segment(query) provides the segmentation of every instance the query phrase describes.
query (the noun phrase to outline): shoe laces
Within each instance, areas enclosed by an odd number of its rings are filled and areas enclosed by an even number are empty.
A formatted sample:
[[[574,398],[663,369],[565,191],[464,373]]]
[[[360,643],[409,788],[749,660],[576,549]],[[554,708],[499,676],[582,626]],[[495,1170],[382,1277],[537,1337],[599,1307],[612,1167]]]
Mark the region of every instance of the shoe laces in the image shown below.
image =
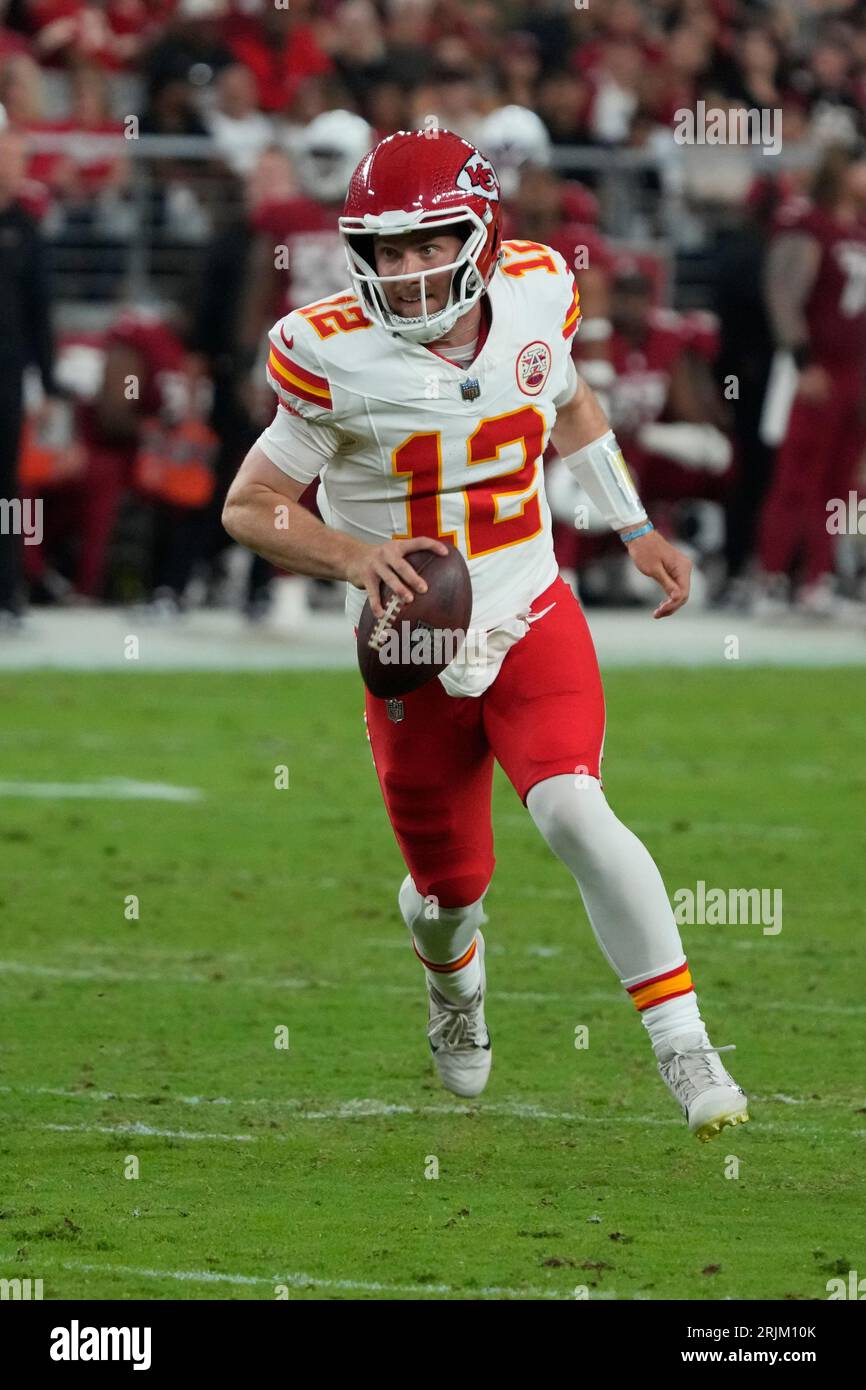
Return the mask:
[[[435,1000],[438,1010],[428,1026],[428,1038],[435,1048],[444,1046],[451,1050],[466,1050],[486,1046],[487,1032],[481,1009],[482,999],[480,990],[474,1000],[467,1005],[456,1005],[444,999],[437,990]]]
[[[718,1059],[719,1053],[735,1050],[736,1044],[714,1047],[710,1045],[676,1049],[673,1056],[661,1065],[672,1086],[678,1086],[684,1083],[696,1085],[702,1082],[713,1084],[731,1084],[731,1079]]]

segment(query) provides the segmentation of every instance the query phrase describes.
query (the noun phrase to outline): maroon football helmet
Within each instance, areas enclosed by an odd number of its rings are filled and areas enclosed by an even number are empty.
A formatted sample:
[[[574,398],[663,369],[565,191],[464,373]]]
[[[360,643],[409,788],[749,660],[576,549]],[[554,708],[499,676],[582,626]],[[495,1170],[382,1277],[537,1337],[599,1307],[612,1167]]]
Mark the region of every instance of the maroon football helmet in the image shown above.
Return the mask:
[[[353,285],[365,310],[378,324],[415,342],[431,342],[443,336],[479,300],[494,273],[500,257],[501,223],[500,186],[494,168],[477,148],[450,131],[399,132],[381,141],[358,165],[351,182],[339,226],[346,248]],[[374,246],[375,235],[397,236],[422,229],[447,230],[465,237],[457,259],[448,265],[401,275],[381,276],[376,273]],[[418,317],[404,318],[390,310],[382,284],[420,280],[422,312]],[[453,271],[448,303],[442,310],[427,314],[426,277]]]

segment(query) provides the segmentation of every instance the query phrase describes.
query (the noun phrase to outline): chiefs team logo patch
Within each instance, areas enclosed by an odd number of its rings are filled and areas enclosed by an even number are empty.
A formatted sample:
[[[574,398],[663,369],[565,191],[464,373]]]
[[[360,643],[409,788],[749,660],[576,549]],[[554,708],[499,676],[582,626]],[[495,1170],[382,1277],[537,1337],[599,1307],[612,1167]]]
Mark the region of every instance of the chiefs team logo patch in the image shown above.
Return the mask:
[[[547,344],[541,341],[536,341],[523,348],[518,357],[516,367],[517,383],[523,393],[532,396],[540,394],[546,384],[552,365],[551,351]]]
[[[484,197],[492,201],[498,201],[500,197],[499,183],[493,165],[477,150],[463,165],[456,178],[456,186],[463,191],[472,195]]]

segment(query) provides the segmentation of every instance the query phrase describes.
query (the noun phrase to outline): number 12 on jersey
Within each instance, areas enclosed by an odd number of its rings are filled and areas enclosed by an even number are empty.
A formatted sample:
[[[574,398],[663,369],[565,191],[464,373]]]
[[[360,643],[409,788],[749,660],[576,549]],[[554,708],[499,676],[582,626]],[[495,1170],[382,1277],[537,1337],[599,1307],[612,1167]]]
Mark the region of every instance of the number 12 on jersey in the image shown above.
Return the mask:
[[[517,444],[523,448],[523,460],[513,468],[470,484],[464,489],[466,553],[469,559],[529,540],[543,530],[538,489],[524,499],[517,514],[502,519],[497,515],[502,499],[527,491],[534,481],[544,445],[545,420],[538,408],[528,405],[516,411],[483,420],[467,440],[467,466],[494,462],[508,445]],[[412,434],[392,452],[393,472],[410,480],[407,500],[408,532],[393,539],[426,536],[457,546],[456,532],[442,533],[439,500],[443,485],[442,437],[439,431]]]

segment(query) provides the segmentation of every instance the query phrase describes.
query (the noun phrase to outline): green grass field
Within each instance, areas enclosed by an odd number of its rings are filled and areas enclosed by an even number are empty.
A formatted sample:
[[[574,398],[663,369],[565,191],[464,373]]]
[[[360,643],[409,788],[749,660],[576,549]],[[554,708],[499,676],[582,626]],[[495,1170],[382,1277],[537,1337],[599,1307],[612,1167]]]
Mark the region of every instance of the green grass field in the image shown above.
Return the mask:
[[[33,674],[0,683],[0,996],[2,1000],[0,1278],[43,1278],[45,1298],[273,1298],[279,1284],[294,1298],[573,1297],[576,1287],[610,1298],[825,1298],[828,1278],[866,1267],[863,1196],[866,1095],[863,1088],[863,809],[866,769],[861,672],[762,670],[614,672],[609,678],[605,784],[612,805],[656,854],[668,885],[782,888],[784,929],[774,937],[751,925],[682,928],[712,1038],[738,1044],[730,1068],[753,1097],[751,1124],[698,1145],[658,1077],[644,1030],[595,946],[574,882],[546,848],[504,776],[497,772],[494,808],[498,865],[488,899],[488,1014],[496,1062],[482,1102],[465,1105],[438,1086],[426,1046],[424,982],[395,905],[403,867],[382,806],[362,723],[360,682],[350,674],[103,675]],[[197,801],[10,797],[8,783],[94,783],[109,777],[200,789]],[[574,1049],[575,1025],[589,1025],[589,1049]],[[274,789],[274,767],[288,765],[290,789]],[[139,898],[138,921],[124,915],[129,895]],[[279,1027],[289,1029],[289,1049],[274,1047]]]

